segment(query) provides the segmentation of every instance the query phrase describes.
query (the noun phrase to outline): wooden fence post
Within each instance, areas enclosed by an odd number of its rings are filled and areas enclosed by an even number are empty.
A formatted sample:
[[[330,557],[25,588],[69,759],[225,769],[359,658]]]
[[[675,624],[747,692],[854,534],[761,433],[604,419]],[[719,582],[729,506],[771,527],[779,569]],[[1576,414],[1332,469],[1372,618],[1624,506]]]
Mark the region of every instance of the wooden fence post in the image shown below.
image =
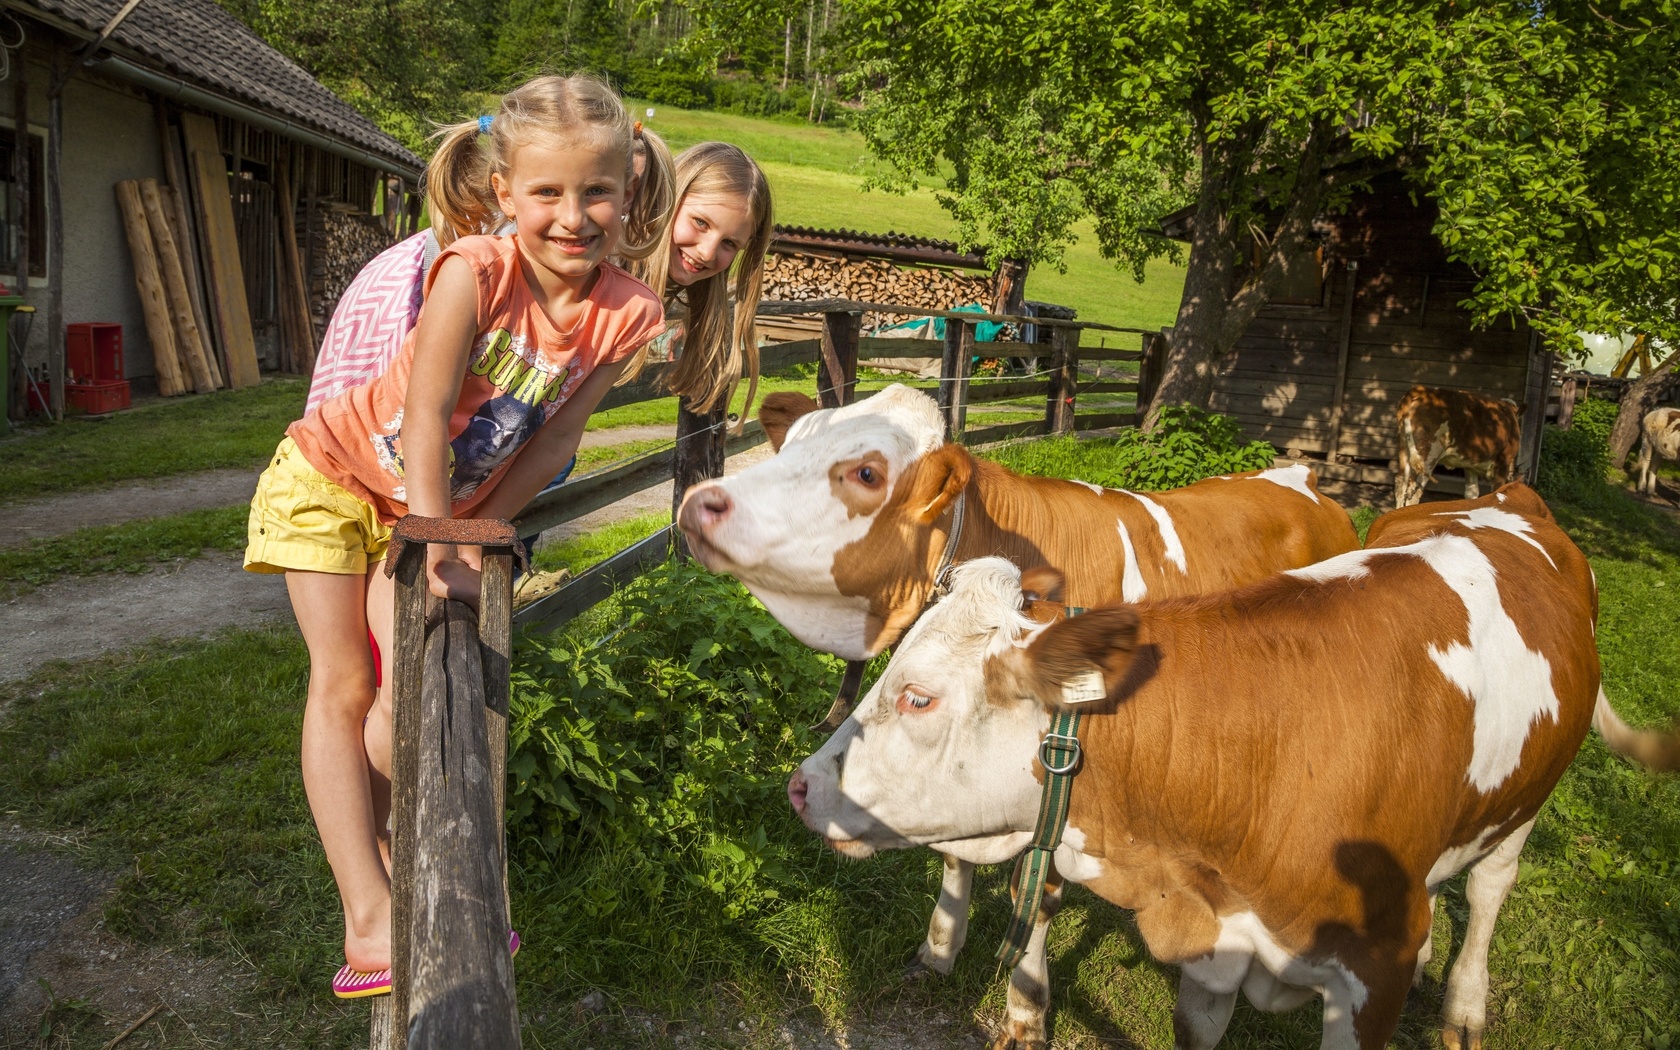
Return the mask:
[[[973,324],[948,316],[945,320],[945,331],[940,384],[937,399],[945,425],[946,441],[959,441],[965,428],[969,375],[975,344]]]
[[[392,995],[373,1000],[370,1033],[371,1050],[406,1050],[412,1035],[415,1050],[456,1046],[516,1047],[520,1045],[512,966],[506,940],[509,923],[505,829],[506,724],[511,647],[511,560],[518,537],[506,521],[429,519],[409,516],[398,523],[390,555],[395,578],[393,655],[387,665],[393,697],[392,812]],[[482,547],[484,571],[479,615],[459,602],[444,602],[430,596],[424,570],[426,545],[441,541]]]
[[[679,402],[673,477],[672,519],[675,520],[688,489],[701,481],[722,476],[724,468],[728,425],[727,404],[721,403],[712,410],[702,413],[693,411],[685,398]],[[685,557],[689,552],[679,531],[674,538]]]
[[[818,400],[822,408],[836,408],[854,401],[857,372],[858,351],[862,317],[858,312],[836,311],[823,313],[824,324],[817,380]]]
[[[1331,413],[1328,428],[1328,446],[1326,450],[1326,460],[1331,463],[1342,462],[1344,458],[1339,451],[1339,439],[1344,408],[1355,300],[1357,293],[1357,276],[1359,265],[1358,260],[1351,260],[1346,263],[1347,277],[1347,288],[1339,331],[1337,377],[1335,383]]]
[[[1063,434],[1073,431],[1077,385],[1078,351],[1081,329],[1059,326],[1051,329],[1052,352],[1046,404],[1046,432],[1050,434]]]

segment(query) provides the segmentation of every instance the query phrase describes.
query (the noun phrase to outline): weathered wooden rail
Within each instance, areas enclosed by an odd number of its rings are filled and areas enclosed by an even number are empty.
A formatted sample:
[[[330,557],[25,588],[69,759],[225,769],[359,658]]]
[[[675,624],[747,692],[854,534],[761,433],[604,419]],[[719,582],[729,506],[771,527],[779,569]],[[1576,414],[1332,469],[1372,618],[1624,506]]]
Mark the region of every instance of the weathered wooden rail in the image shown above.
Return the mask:
[[[858,390],[858,366],[863,350],[891,358],[941,361],[938,380],[906,378],[905,383],[934,393],[944,417],[948,439],[976,445],[1026,436],[1109,428],[1135,424],[1135,410],[1076,414],[1077,396],[1141,395],[1152,379],[1145,350],[1080,346],[1085,330],[1141,336],[1145,347],[1156,334],[1147,330],[1048,318],[947,311],[838,299],[760,304],[760,317],[820,317],[820,338],[763,346],[760,370],[767,374],[799,364],[817,364],[815,395],[824,408],[838,407],[873,393]],[[684,406],[680,411],[675,445],[619,464],[540,495],[516,519],[517,532],[528,537],[674,478],[673,511],[689,485],[722,474],[726,459],[767,440],[755,420],[732,434],[722,410],[703,417]],[[605,560],[550,595],[520,610],[513,620],[522,628],[553,630],[583,612],[667,554],[673,538],[669,528]],[[945,319],[944,339],[904,339],[861,336],[861,320],[866,311]],[[970,428],[969,407],[1042,397],[1043,412],[1033,419]],[[1049,332],[1049,343],[976,342],[975,324],[987,321],[1034,326]],[[976,356],[1038,360],[1042,366],[1037,376],[982,379],[968,374]],[[641,382],[614,389],[602,403],[603,410],[662,396],[662,371],[653,371]],[[1080,383],[1080,362],[1137,362],[1140,377]]]
[[[392,820],[392,994],[372,1000],[370,1050],[446,1050],[463,1047],[503,1050],[521,1045],[511,956],[504,820],[507,723],[511,645],[512,559],[521,548],[512,524],[501,520],[446,520],[408,516],[398,523],[387,564],[395,576],[394,651],[388,665],[393,691]],[[480,610],[429,595],[424,554],[430,543],[470,544],[484,550]]]

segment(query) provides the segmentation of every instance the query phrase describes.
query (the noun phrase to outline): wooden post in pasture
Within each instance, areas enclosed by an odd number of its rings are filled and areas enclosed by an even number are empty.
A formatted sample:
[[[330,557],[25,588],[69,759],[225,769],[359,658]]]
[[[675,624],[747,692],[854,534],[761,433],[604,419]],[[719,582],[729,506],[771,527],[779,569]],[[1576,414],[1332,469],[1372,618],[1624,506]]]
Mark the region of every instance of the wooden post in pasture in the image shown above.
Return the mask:
[[[462,1046],[503,1048],[520,1046],[512,964],[508,951],[509,913],[504,832],[506,733],[511,625],[511,561],[519,539],[507,521],[433,519],[409,516],[398,522],[389,556],[395,578],[393,655],[387,665],[393,692],[392,822],[392,882],[393,994],[373,1000],[370,1050],[418,1050]],[[479,614],[460,602],[438,600],[429,594],[424,568],[427,544],[448,543],[482,547],[484,572]]]
[[[818,400],[822,408],[837,408],[854,400],[857,372],[858,351],[862,317],[860,312],[846,311],[833,311],[822,314],[824,323],[817,380]]]
[[[1059,326],[1051,329],[1052,352],[1048,382],[1046,413],[1046,432],[1050,434],[1070,433],[1074,428],[1075,400],[1077,392],[1077,374],[1079,342],[1082,333],[1080,328]]]
[[[948,316],[945,320],[945,331],[940,384],[937,400],[945,425],[946,441],[958,441],[965,428],[968,397],[968,381],[975,348],[975,333],[972,323]]]
[[[688,489],[701,481],[722,476],[725,462],[728,425],[728,407],[725,402],[706,412],[694,412],[686,399],[681,399],[679,407],[673,476],[674,480],[672,510],[673,522]],[[683,554],[689,553],[679,532],[677,541]]]

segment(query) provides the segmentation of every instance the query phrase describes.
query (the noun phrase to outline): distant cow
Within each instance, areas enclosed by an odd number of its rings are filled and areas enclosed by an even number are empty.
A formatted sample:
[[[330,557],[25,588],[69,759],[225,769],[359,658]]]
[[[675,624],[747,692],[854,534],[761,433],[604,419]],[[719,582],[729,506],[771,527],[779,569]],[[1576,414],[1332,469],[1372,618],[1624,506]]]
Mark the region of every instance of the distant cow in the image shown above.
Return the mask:
[[[1655,493],[1656,468],[1662,460],[1680,460],[1680,408],[1658,408],[1646,414],[1642,422],[1642,438],[1638,464],[1638,491],[1648,494]]]
[[[1479,493],[1478,477],[1484,477],[1496,485],[1513,480],[1521,441],[1518,406],[1513,401],[1496,399],[1461,390],[1416,386],[1401,401],[1397,413],[1400,434],[1399,467],[1395,498],[1397,508],[1419,503],[1437,467],[1460,468],[1465,474],[1465,499],[1475,499]]]
[[[695,556],[712,571],[734,574],[795,637],[816,648],[851,659],[869,658],[894,644],[936,594],[938,566],[1000,553],[1025,566],[1057,565],[1066,572],[1069,601],[1086,606],[1225,590],[1353,549],[1359,544],[1346,512],[1318,492],[1313,474],[1302,464],[1208,480],[1180,489],[1145,494],[1106,489],[1084,482],[1019,475],[944,441],[941,417],[933,399],[905,386],[891,386],[864,401],[827,411],[800,393],[770,394],[759,416],[778,455],[735,474],[690,488],[676,518]],[[927,969],[948,974],[966,936],[973,864],[991,862],[982,849],[948,849],[940,899],[918,958]]]
[[[1179,1050],[1206,1050],[1221,1040],[1240,989],[1259,1010],[1286,1011],[1322,995],[1325,1050],[1379,1050],[1393,1034],[1408,992],[1429,957],[1434,899],[1442,884],[1468,868],[1469,923],[1446,985],[1443,1035],[1448,1048],[1480,1047],[1486,1012],[1488,946],[1532,823],[1595,719],[1620,725],[1603,694],[1594,634],[1598,598],[1588,563],[1531,490],[1517,483],[1483,499],[1395,511],[1377,522],[1368,547],[1225,594],[1100,608],[1067,620],[1062,604],[1032,598],[1054,593],[1053,573],[1023,574],[1002,558],[977,559],[958,569],[951,593],[910,629],[878,682],[839,731],[789,781],[789,800],[806,825],[849,858],[924,843],[1004,843],[1011,853],[1031,840],[1041,803],[1040,745],[1054,707],[1086,702],[1079,765],[1055,869],[1134,915],[1139,933],[1155,958],[1182,967],[1174,1029]],[[1046,969],[1012,979],[1000,1045],[1045,1046]],[[1061,894],[1053,887],[1043,906],[1053,913]]]

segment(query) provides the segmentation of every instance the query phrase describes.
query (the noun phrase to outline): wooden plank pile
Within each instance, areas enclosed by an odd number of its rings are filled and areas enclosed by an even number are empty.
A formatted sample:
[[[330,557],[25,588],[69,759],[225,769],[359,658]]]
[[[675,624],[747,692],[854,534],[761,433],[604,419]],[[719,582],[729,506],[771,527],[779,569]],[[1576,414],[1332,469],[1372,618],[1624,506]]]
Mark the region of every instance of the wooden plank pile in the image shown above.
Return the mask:
[[[156,116],[166,179],[124,180],[114,187],[132,258],[160,393],[165,396],[255,385],[261,378],[251,313],[251,296],[265,293],[271,282],[278,291],[281,370],[307,374],[314,364],[315,336],[308,314],[294,220],[296,201],[290,196],[285,164],[279,165],[280,186],[253,185],[229,169],[214,120],[198,114],[181,114],[177,126],[160,104]],[[243,179],[278,221],[278,234],[260,242],[261,265],[252,271],[241,258],[242,241],[236,222],[232,180]],[[249,275],[258,287],[247,287]]]
[[[763,296],[766,300],[802,301],[827,298],[851,299],[864,302],[891,303],[930,309],[949,309],[974,302],[990,307],[993,300],[993,276],[937,267],[909,267],[878,259],[858,259],[792,252],[767,254],[764,261]],[[911,319],[907,316],[870,313],[863,318],[863,329],[872,330]]]

